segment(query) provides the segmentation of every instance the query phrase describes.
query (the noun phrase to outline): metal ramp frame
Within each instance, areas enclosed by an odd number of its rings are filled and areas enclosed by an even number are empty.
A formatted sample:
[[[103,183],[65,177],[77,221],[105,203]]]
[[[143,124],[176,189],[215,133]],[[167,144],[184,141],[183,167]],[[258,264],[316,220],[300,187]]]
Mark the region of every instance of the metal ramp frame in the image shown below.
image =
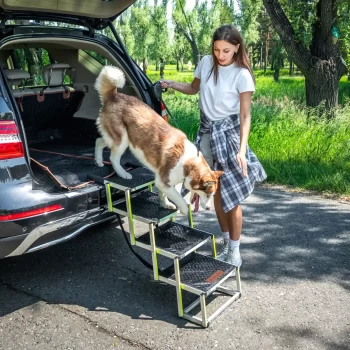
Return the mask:
[[[154,280],[161,281],[176,287],[178,312],[179,316],[207,328],[211,322],[233,302],[241,297],[240,269],[216,259],[216,245],[214,235],[194,228],[193,224],[191,207],[189,204],[189,226],[173,223],[174,217],[178,214],[177,210],[161,208],[157,194],[152,192],[154,181],[154,174],[146,168],[141,167],[129,171],[133,178],[129,180],[123,179],[117,176],[104,180],[107,196],[108,210],[128,218],[129,228],[130,244],[138,246],[151,252],[153,273]],[[229,296],[228,300],[211,315],[207,316],[207,297],[215,292]],[[149,231],[136,237],[135,235],[134,220],[148,224]],[[189,292],[198,296],[195,301],[186,307],[183,306],[182,291]],[[197,253],[196,250],[208,242],[212,242],[212,257]],[[158,256],[164,256],[173,260],[173,264],[163,269],[159,266]],[[124,192],[125,198],[112,202],[112,187]],[[236,289],[229,289],[221,285],[235,274]],[[193,309],[200,305],[201,317],[196,316],[190,313]]]

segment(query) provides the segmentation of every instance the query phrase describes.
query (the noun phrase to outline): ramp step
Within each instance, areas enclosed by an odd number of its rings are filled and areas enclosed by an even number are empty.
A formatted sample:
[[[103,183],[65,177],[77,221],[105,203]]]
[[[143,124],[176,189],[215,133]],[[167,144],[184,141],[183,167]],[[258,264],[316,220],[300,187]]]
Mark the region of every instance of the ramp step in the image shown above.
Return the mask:
[[[156,246],[157,249],[163,250],[169,254],[166,256],[182,258],[206,243],[213,238],[211,234],[179,224],[172,222],[168,222],[159,226],[154,230]],[[150,233],[148,232],[136,238],[137,242],[150,246],[151,243],[150,238]]]
[[[131,198],[131,204],[132,212],[134,219],[146,222],[147,223],[158,223],[176,215],[177,211],[176,209],[166,209],[160,206],[160,202],[157,194],[150,192],[140,192],[140,193]],[[127,207],[125,201],[118,204],[114,205],[114,209],[123,215],[127,215]]]
[[[234,266],[205,255],[193,253],[180,261],[180,276],[181,284],[184,285],[184,289],[186,290],[186,286],[197,290],[209,294],[215,286],[219,285],[221,281],[235,270]],[[175,274],[173,265],[167,269],[159,272],[161,276],[175,282],[176,280]]]
[[[116,175],[104,180],[104,184],[109,184],[113,187],[124,191],[128,190],[133,191],[146,187],[154,182],[154,173],[148,169],[143,167],[139,167],[128,172],[132,175],[132,179],[124,179]]]

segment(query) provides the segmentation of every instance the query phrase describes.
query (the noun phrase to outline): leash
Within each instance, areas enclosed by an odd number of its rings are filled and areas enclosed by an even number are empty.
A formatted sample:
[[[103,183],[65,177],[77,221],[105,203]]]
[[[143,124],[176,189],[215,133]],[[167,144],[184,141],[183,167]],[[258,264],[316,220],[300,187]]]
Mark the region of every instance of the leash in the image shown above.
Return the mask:
[[[169,110],[167,106],[162,98],[162,92],[166,92],[167,91],[167,87],[166,89],[162,89],[160,85],[160,81],[158,81],[151,85],[151,88],[148,89],[148,91],[156,101],[161,102],[163,103],[168,113],[168,114],[174,123],[177,128],[180,129],[175,119]]]
[[[118,222],[120,226],[125,239],[127,243],[129,248],[132,252],[139,260],[143,265],[152,270],[153,270],[153,266],[141,257],[132,247],[130,243],[125,230],[123,224],[121,220],[120,214],[117,213],[116,215],[117,215]]]
[[[167,106],[164,101],[163,99],[162,101],[163,103],[168,113],[168,114],[175,125],[178,129],[180,129],[179,125],[177,123],[176,118],[174,118]]]

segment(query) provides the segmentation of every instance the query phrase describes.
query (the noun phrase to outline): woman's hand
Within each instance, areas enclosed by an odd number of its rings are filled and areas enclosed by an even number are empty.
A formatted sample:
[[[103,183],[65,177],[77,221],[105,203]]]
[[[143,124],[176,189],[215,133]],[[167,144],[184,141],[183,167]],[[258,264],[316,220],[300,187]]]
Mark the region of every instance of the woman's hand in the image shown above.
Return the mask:
[[[189,95],[193,95],[197,93],[198,93],[200,85],[200,81],[198,78],[194,78],[194,80],[190,83],[182,83],[171,80],[161,80],[160,83],[161,88],[164,89],[171,88],[176,91]]]
[[[172,88],[172,87],[174,83],[174,81],[170,80],[162,80],[164,81],[160,81],[160,85],[162,89],[171,88]]]
[[[248,177],[247,162],[246,155],[242,152],[238,152],[236,156],[237,161],[239,166],[242,170],[244,176],[247,177]]]

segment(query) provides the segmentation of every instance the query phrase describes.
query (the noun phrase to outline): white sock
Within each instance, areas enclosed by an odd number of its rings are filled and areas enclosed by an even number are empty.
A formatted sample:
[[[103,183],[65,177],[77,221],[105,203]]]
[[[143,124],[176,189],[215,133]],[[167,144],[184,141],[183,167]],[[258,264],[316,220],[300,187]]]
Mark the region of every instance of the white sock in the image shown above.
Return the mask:
[[[222,232],[222,236],[224,240],[224,241],[228,241],[229,239],[229,232]]]
[[[230,248],[235,249],[235,248],[239,248],[240,244],[240,240],[231,240],[230,238],[229,243]]]

